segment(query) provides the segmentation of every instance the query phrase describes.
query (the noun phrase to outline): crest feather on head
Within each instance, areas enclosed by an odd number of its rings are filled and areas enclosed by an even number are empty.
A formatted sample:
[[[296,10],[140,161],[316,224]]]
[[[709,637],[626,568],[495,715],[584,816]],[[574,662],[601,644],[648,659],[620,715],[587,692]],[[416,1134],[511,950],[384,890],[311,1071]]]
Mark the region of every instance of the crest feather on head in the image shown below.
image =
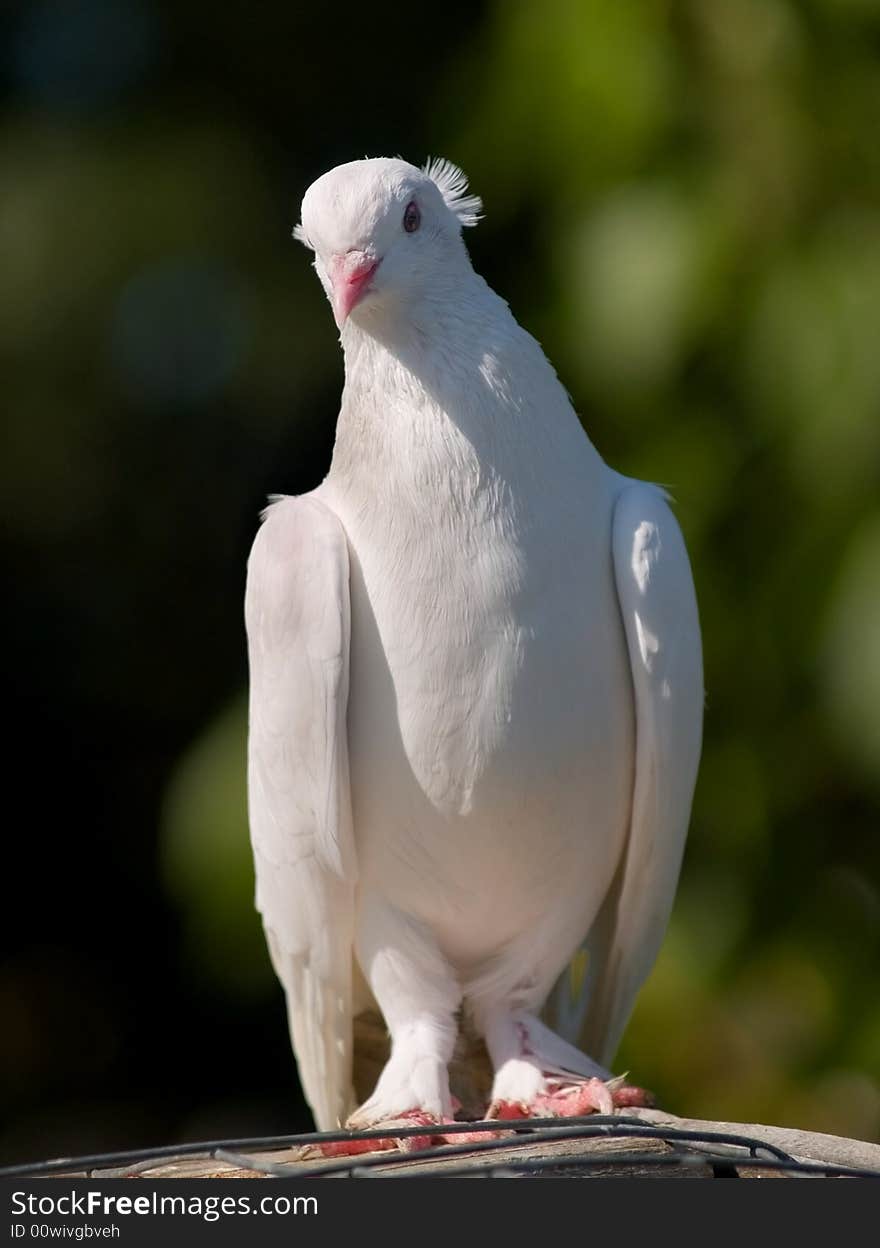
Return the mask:
[[[476,225],[482,216],[483,205],[480,197],[468,193],[468,178],[461,169],[445,158],[429,158],[421,171],[437,185],[448,207],[458,218],[461,224],[468,227]]]

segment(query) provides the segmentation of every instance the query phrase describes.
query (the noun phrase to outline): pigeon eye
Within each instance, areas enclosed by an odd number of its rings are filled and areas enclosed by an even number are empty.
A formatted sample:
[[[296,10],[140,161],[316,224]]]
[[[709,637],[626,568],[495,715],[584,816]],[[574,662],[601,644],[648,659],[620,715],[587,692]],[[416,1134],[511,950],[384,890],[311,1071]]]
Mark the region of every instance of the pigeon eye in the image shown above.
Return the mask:
[[[403,218],[403,227],[406,232],[411,233],[415,232],[420,227],[421,217],[420,211],[415,201],[410,201],[405,210]]]

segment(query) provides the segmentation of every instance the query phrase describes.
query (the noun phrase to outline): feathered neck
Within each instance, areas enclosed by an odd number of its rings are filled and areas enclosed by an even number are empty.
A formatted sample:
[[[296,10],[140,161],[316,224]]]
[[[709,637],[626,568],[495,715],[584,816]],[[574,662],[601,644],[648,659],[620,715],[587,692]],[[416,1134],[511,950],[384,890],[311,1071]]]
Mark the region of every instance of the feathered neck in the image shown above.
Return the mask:
[[[398,307],[364,308],[346,321],[340,337],[345,359],[346,381],[356,376],[358,370],[384,355],[418,377],[428,380],[440,365],[446,366],[448,353],[454,350],[471,356],[478,344],[486,349],[500,332],[510,333],[520,330],[506,304],[471,267],[466,258],[450,255],[448,264],[436,272],[418,299]]]
[[[374,482],[377,471],[387,476],[431,468],[430,475],[483,472],[515,480],[565,473],[576,464],[581,476],[593,466],[598,473],[603,463],[585,436],[566,393],[536,340],[518,325],[505,302],[469,266],[466,275],[459,270],[439,279],[432,291],[402,318],[377,308],[371,316],[346,322],[341,337],[345,358],[345,382],[330,476],[344,487],[365,476]]]

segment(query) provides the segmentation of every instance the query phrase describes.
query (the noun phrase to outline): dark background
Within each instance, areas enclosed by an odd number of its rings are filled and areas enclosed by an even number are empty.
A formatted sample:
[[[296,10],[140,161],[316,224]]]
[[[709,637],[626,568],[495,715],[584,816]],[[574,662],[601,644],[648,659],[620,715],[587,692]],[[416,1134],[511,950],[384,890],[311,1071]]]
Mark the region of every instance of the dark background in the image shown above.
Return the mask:
[[[706,743],[685,870],[670,934],[617,1062],[683,1114],[770,1121],[880,1138],[880,854],[878,848],[880,733],[880,6],[872,0],[596,0],[473,4],[210,4],[203,0],[36,0],[0,14],[0,342],[2,551],[9,591],[3,616],[7,773],[0,1013],[0,1157],[12,1161],[93,1149],[306,1128],[282,1010],[255,913],[244,807],[244,566],[264,496],[313,488],[328,466],[342,367],[331,318],[305,251],[289,239],[304,188],[332,164],[364,155],[449,156],[467,170],[487,217],[467,238],[476,266],[546,346],[601,453],[617,468],[670,486],[693,559],[706,646]]]

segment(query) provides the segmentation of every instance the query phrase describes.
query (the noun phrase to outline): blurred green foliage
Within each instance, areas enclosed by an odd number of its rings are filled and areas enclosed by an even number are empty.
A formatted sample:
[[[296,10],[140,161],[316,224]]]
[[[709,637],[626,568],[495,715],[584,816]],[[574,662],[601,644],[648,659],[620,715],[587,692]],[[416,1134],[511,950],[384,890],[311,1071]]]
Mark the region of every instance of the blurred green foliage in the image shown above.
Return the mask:
[[[342,45],[296,6],[267,5],[246,20],[190,0],[176,9],[126,0],[140,15],[143,46],[125,73],[89,68],[89,89],[39,74],[40,14],[49,30],[64,6],[38,5],[13,41],[15,82],[2,129],[0,358],[8,415],[0,503],[24,602],[37,595],[21,650],[44,665],[27,705],[47,705],[63,684],[69,722],[101,722],[82,747],[87,758],[128,724],[116,813],[137,800],[133,778],[149,773],[137,857],[162,894],[181,914],[172,952],[181,1000],[209,980],[222,1012],[284,1029],[255,914],[244,810],[241,596],[246,550],[266,491],[301,492],[317,483],[328,463],[341,371],[331,320],[305,254],[288,240],[302,190],[324,168],[361,154],[446,155],[465,166],[487,218],[468,238],[476,266],[545,345],[599,450],[616,469],[664,483],[674,495],[694,566],[704,637],[707,696],[705,747],[684,874],[668,941],[628,1032],[619,1062],[682,1114],[784,1123],[880,1138],[880,784],[880,5],[874,0],[521,0],[449,11],[449,28],[431,49],[396,5],[379,5],[390,43],[371,68],[368,99],[356,41]],[[199,73],[174,75],[188,38],[207,55]],[[27,972],[13,962],[9,990],[27,999]],[[272,1097],[290,1075],[279,1057]],[[79,3],[90,22],[102,4]]]

